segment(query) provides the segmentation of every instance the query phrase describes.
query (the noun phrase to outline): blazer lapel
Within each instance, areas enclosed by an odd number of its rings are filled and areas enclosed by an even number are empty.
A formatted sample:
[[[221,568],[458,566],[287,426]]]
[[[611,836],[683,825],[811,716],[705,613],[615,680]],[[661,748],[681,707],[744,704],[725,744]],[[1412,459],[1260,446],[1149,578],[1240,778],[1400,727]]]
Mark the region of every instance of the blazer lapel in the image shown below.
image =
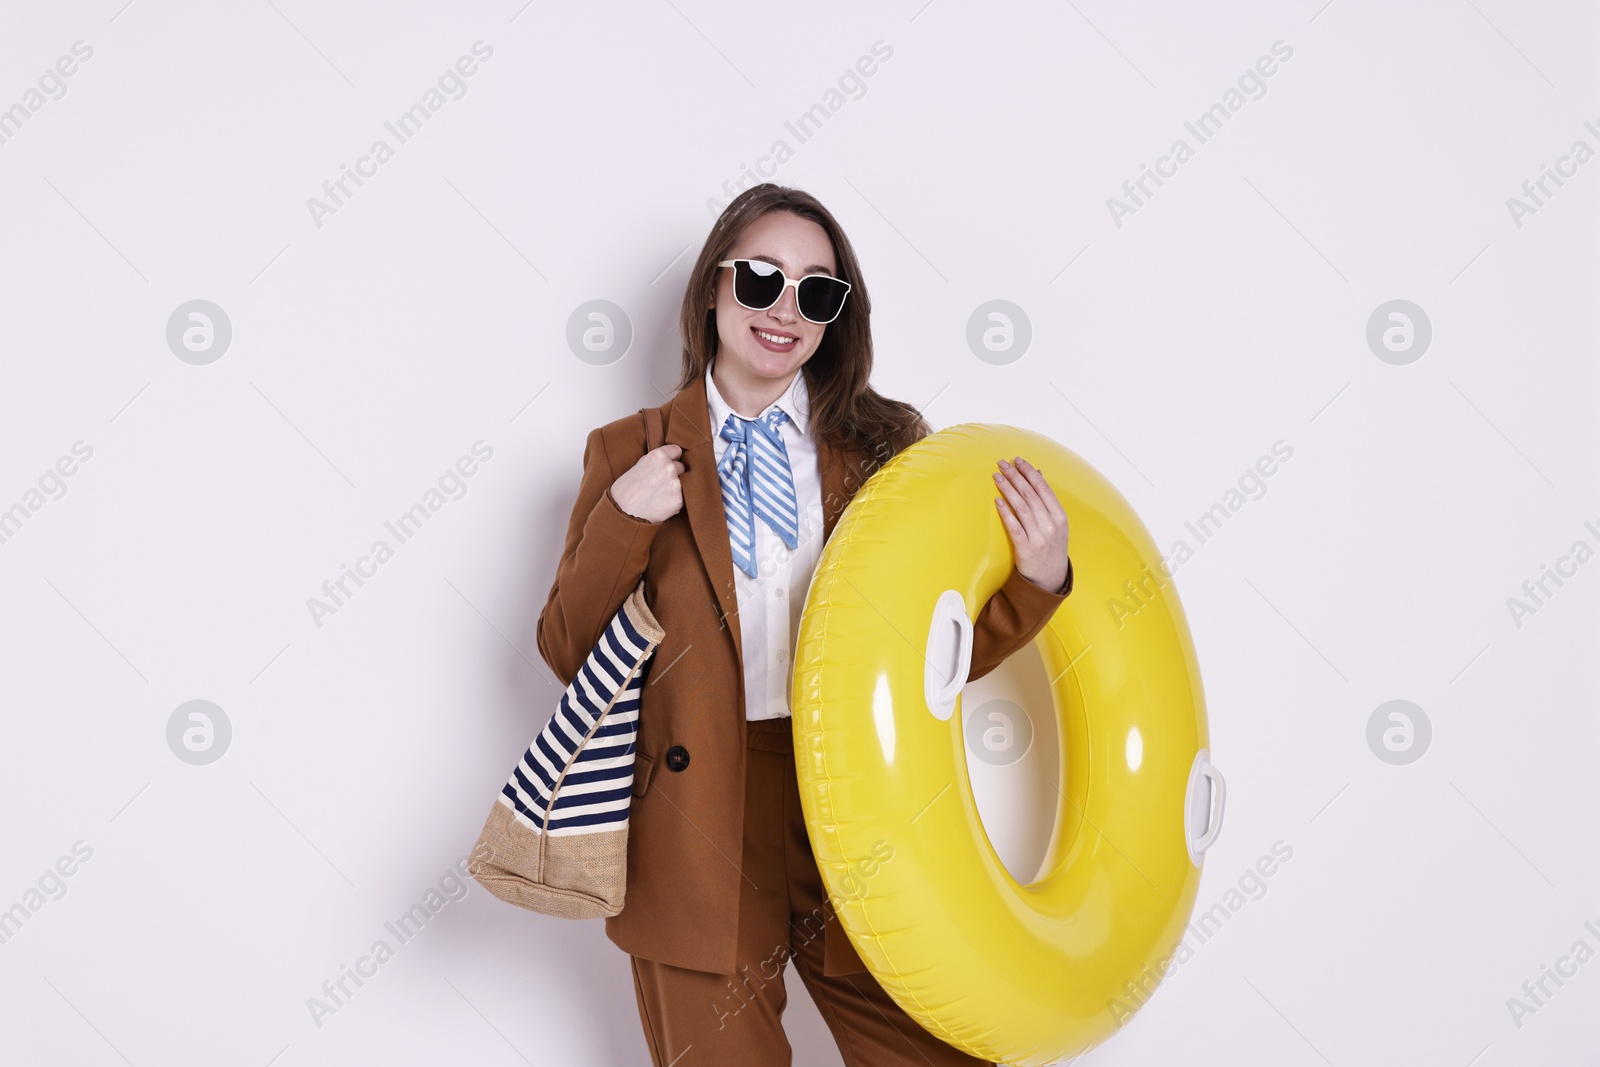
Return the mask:
[[[695,543],[720,607],[723,625],[730,632],[739,661],[743,662],[742,642],[737,621],[738,606],[727,522],[716,465],[717,457],[711,432],[709,410],[703,373],[675,395],[664,408],[665,440],[682,448],[680,460],[687,467],[680,480],[684,503]]]

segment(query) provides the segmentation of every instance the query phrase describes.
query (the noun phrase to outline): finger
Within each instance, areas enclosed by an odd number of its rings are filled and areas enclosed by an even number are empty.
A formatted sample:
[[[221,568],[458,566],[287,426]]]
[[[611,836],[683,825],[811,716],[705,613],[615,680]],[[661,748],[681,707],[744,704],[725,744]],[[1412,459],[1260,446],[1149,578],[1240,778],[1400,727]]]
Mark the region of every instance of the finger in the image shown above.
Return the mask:
[[[1038,498],[1035,489],[1014,465],[1000,470],[1004,484],[1012,490],[1014,496],[1008,497],[1014,509],[1025,522],[1032,520],[1030,526],[1041,524],[1050,516],[1048,510]]]
[[[1004,499],[996,497],[996,506],[1004,526],[1012,540],[1014,548],[1027,543],[1027,534]]]
[[[1031,540],[1021,521],[1017,517],[1007,502],[1002,498],[997,501],[997,507],[1012,544],[1013,569],[1017,567],[1020,562],[1031,559],[1038,550],[1038,546]]]
[[[1044,483],[1042,493],[1034,482],[1034,478],[1043,483],[1043,476],[1029,463],[1026,470],[1020,465],[1027,462],[1017,457],[1011,469],[1013,484],[1021,484],[1017,494],[1027,502],[1031,510],[1022,517],[1028,527],[1030,536],[1035,544],[1043,544],[1056,539],[1059,533],[1064,538],[1067,528],[1066,515],[1048,484]]]
[[[1016,457],[1014,463],[1034,489],[1047,513],[1060,518],[1064,518],[1064,512],[1054,491],[1039,469],[1021,457]]]
[[[1068,520],[1063,506],[1041,471],[1021,457],[1016,457],[1015,463],[1034,491],[1038,504],[1041,535],[1052,535],[1058,530],[1065,532],[1068,528]]]
[[[1020,497],[1026,501],[1038,517],[1043,518],[1048,517],[1049,513],[1048,507],[1038,488],[1014,462],[1007,472]]]
[[[1002,475],[996,479],[996,484],[1003,496],[1009,512],[1025,536],[1031,539],[1036,523],[1035,517],[1009,480]]]

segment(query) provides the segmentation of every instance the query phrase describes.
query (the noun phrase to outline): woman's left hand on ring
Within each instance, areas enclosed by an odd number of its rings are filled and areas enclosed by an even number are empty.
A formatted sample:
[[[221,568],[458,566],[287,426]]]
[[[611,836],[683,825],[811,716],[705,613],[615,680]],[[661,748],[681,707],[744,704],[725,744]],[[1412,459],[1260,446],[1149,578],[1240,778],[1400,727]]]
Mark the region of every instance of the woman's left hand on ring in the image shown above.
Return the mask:
[[[1051,592],[1059,591],[1066,581],[1068,565],[1068,522],[1066,514],[1054,492],[1037,468],[1021,457],[1014,457],[1013,462],[996,461],[1000,469],[993,476],[1002,496],[995,502],[1012,543],[1016,569],[1035,584]]]

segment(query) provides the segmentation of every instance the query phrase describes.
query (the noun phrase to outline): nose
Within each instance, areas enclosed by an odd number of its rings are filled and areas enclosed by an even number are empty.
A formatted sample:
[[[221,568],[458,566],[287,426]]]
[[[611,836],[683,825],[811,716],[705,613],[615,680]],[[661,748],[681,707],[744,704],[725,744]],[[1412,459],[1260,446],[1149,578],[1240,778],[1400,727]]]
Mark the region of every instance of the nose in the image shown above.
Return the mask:
[[[777,322],[787,325],[791,324],[799,318],[797,304],[797,288],[793,286],[786,286],[779,300],[768,310],[769,315]]]

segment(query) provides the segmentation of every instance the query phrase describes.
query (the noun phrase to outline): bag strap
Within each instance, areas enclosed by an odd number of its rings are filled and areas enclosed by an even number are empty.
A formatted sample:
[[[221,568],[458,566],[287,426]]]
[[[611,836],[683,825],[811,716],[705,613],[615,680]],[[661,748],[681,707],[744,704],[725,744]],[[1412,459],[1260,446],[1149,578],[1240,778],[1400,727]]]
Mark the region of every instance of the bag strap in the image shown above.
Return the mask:
[[[664,444],[664,435],[661,422],[661,415],[659,409],[651,407],[640,409],[645,425],[646,452],[652,451]]]

